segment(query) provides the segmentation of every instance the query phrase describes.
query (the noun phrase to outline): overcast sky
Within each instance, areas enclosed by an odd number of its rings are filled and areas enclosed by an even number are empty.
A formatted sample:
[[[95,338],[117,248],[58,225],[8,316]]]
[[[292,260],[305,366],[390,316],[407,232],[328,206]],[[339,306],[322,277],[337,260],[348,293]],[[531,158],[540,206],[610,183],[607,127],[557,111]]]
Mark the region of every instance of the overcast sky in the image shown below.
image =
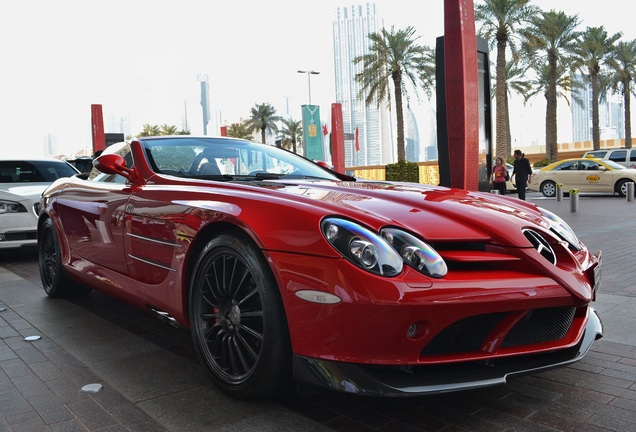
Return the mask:
[[[211,118],[230,124],[248,116],[255,103],[271,102],[279,112],[300,120],[300,105],[308,102],[308,76],[296,73],[297,69],[312,69],[322,72],[311,77],[311,103],[320,105],[323,119],[328,118],[335,96],[334,85],[332,25],[337,7],[365,3],[339,0],[304,1],[300,0],[245,1],[175,0],[113,0],[105,1],[45,0],[12,1],[0,4],[0,123],[4,138],[0,147],[0,156],[42,155],[45,135],[56,136],[59,150],[66,155],[91,146],[90,104],[102,104],[105,116],[130,116],[134,133],[139,132],[145,123],[174,125],[181,129],[186,110],[190,129],[196,134],[203,131],[197,74],[209,76]],[[410,25],[415,28],[422,44],[434,46],[436,37],[443,35],[443,0],[376,0],[377,13],[387,27],[394,25],[398,30]],[[604,25],[609,33],[624,32],[624,41],[636,38],[626,0],[572,0],[558,1],[537,0],[533,3],[545,9],[557,8],[569,14],[579,14],[583,27]],[[539,123],[528,135],[543,127],[544,109],[537,103],[514,115],[525,123],[537,116]],[[569,129],[569,123],[558,127]]]

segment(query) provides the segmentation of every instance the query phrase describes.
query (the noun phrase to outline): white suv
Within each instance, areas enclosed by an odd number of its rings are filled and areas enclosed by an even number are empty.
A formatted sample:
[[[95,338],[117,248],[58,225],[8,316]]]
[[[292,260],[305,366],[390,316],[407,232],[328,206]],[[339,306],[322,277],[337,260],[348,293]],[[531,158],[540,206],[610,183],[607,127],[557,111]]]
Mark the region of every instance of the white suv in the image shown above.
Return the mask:
[[[623,148],[618,148],[616,149],[605,149],[590,151],[586,152],[583,157],[597,158],[614,161],[619,164],[628,168],[636,168],[636,148],[631,149]]]

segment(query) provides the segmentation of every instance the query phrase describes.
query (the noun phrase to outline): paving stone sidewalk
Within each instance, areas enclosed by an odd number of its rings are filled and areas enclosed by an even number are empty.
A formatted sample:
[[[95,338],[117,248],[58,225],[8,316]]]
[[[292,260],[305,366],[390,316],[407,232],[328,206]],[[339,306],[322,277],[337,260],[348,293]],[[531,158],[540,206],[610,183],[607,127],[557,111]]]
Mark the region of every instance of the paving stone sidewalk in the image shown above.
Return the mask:
[[[559,202],[531,193],[527,199],[564,217],[590,249],[603,251],[603,284],[595,305],[603,321],[605,333],[583,360],[571,366],[512,380],[506,385],[473,391],[409,399],[379,399],[320,392],[264,401],[244,402],[233,400],[214,388],[196,361],[188,333],[170,327],[107,296],[93,293],[86,299],[73,301],[48,299],[40,286],[37,257],[33,252],[0,253],[0,308],[6,308],[0,314],[0,432],[9,431],[297,431],[476,431],[636,431],[636,286],[633,282],[636,254],[635,217],[636,203],[612,196],[581,196],[577,213],[571,212],[569,198]],[[103,391],[93,394],[80,391],[83,386],[93,383],[103,384]],[[25,337],[39,335],[40,340],[28,342]]]

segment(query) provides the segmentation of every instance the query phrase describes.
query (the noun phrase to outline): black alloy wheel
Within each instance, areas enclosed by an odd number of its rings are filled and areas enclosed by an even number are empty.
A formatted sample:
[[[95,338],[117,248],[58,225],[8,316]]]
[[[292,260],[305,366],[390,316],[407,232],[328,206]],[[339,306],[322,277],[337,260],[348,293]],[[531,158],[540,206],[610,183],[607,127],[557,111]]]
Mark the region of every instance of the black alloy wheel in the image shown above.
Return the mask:
[[[236,397],[245,398],[269,396],[285,390],[291,373],[291,353],[287,326],[278,288],[260,251],[246,238],[225,234],[215,238],[208,243],[197,260],[190,289],[190,318],[194,344],[200,359],[211,374],[214,381],[220,388]]]
[[[39,268],[42,285],[47,295],[54,298],[63,297],[68,297],[74,295],[84,295],[91,291],[84,287],[79,285],[67,276],[62,266],[62,257],[59,238],[52,219],[47,218],[38,229],[38,250]]]

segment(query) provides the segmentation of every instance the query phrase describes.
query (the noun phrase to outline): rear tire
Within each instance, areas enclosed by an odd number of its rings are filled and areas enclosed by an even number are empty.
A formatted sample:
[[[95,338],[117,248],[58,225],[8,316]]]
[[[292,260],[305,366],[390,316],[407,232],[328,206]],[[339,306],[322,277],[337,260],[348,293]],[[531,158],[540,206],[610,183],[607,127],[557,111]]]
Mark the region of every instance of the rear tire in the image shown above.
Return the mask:
[[[624,179],[618,182],[616,186],[616,192],[622,197],[626,197],[627,193],[628,184],[631,183],[635,183],[630,180]]]
[[[189,292],[190,321],[193,339],[198,356],[217,386],[232,396],[240,398],[254,398],[270,396],[286,391],[291,380],[291,352],[287,324],[278,287],[262,254],[249,239],[227,233],[214,238],[203,249],[196,262]]]
[[[39,268],[42,285],[47,295],[54,298],[67,297],[89,294],[90,290],[78,284],[66,275],[62,265],[62,257],[60,243],[53,221],[48,217],[42,224],[38,230],[38,248]]]

